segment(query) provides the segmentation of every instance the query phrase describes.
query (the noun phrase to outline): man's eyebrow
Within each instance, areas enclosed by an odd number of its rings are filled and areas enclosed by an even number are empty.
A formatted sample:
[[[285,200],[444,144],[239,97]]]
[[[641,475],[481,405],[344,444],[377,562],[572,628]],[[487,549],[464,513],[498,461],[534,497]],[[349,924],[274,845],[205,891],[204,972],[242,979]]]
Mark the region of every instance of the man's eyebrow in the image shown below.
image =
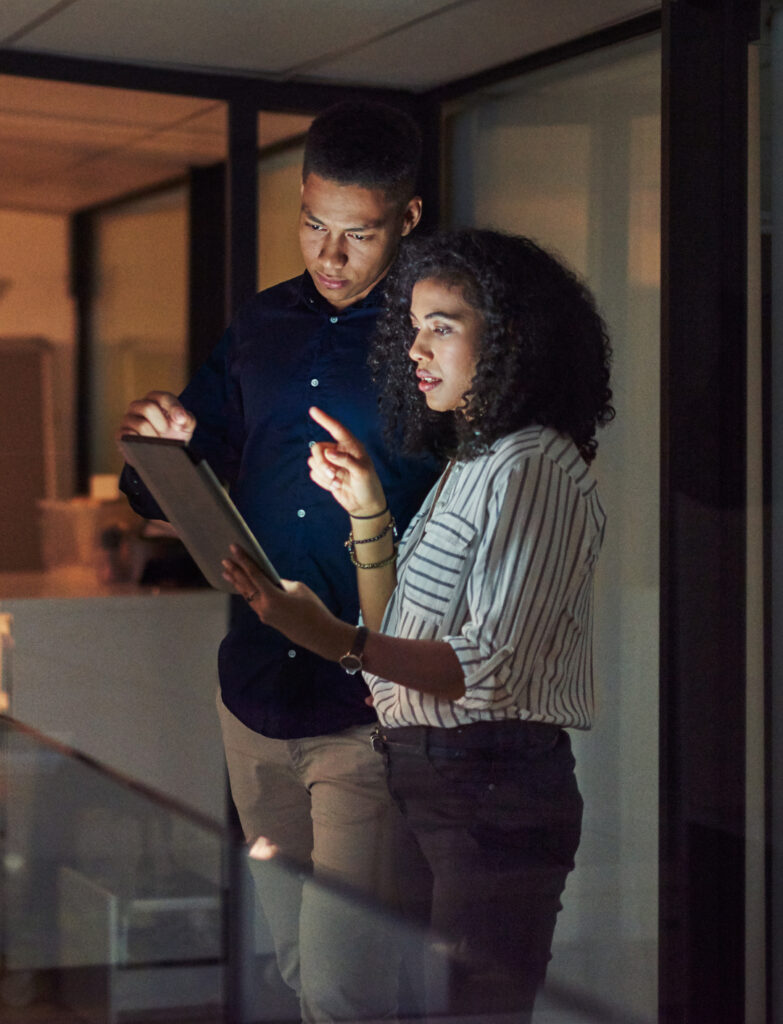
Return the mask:
[[[377,229],[383,226],[386,221],[382,219],[373,219],[362,224],[342,229],[349,232],[360,232]],[[303,204],[301,209],[307,218],[325,226],[325,222],[315,215],[307,206]]]
[[[346,229],[348,230],[357,231],[377,229],[385,224],[385,219],[375,219],[365,222],[362,226]]]

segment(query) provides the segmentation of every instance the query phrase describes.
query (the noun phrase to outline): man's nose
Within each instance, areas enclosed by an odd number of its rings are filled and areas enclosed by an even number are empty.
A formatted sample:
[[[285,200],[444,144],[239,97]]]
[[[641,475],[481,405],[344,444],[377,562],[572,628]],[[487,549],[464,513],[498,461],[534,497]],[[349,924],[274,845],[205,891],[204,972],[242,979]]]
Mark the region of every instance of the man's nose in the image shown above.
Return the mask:
[[[325,238],[321,249],[320,256],[322,263],[326,266],[343,267],[348,258],[341,240],[329,238]]]

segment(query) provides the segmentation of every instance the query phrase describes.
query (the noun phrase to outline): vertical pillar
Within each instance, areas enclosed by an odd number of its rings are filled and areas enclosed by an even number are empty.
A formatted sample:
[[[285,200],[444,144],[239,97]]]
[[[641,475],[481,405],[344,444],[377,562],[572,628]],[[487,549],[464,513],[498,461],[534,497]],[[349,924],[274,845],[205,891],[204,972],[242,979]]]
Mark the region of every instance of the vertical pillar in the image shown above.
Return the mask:
[[[664,0],[663,11],[662,326],[661,637],[660,1021],[666,1024],[740,1024],[745,1018],[745,866],[746,628],[747,110],[747,44],[758,3],[752,0]]]
[[[258,266],[257,243],[257,209],[258,199],[257,176],[257,110],[255,104],[239,100],[231,100],[228,109],[228,155],[226,187],[227,264],[226,295],[227,320],[231,318],[234,311],[257,291]]]
[[[76,493],[88,494],[91,466],[91,445],[90,430],[92,419],[92,389],[91,372],[92,350],[92,304],[94,281],[94,215],[88,211],[74,214],[70,222],[70,243],[71,293],[75,302],[76,340],[76,390],[75,459]]]
[[[230,320],[235,310],[257,291],[257,110],[254,104],[232,99],[228,109],[228,156],[226,174],[226,321]],[[247,851],[244,845],[237,815],[229,792],[228,799],[229,816],[228,827],[233,837],[228,849],[226,926],[227,958],[225,985],[225,1013],[228,1024],[237,1024],[254,1019],[248,1003],[252,985],[248,975],[248,966],[253,959],[252,922],[255,911],[254,899],[248,889]]]
[[[441,200],[442,196],[441,181],[443,170],[442,137],[442,119],[441,104],[434,100],[425,98],[420,100],[416,109],[412,114],[417,119],[422,135],[422,157],[419,187],[423,202],[422,218],[419,229],[430,230],[437,228],[442,222]]]
[[[189,269],[188,312],[188,352],[189,376],[201,365],[217,341],[226,323],[226,168],[223,163],[211,166],[191,168],[189,178]]]
[[[770,884],[771,905],[769,914],[771,955],[769,959],[770,997],[770,1019],[780,1019],[783,1012],[783,701],[783,2],[776,0],[770,4],[770,20],[772,141],[770,174],[772,217],[771,262],[771,343],[770,347],[771,369],[770,398],[771,410],[771,479],[770,574],[771,579],[769,700],[770,776],[771,795],[769,824],[771,837]]]

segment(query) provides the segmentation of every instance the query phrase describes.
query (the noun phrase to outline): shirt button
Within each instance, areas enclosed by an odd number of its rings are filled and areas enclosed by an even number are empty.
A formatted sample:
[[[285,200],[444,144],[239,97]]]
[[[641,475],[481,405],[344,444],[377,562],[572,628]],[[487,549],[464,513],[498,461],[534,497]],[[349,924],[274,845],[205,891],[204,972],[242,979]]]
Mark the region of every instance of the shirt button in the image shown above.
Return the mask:
[[[289,658],[295,658],[296,656],[296,651],[292,649],[291,649],[287,652]]]
[[[310,382],[311,387],[315,388],[319,386],[319,381],[317,378],[313,378]]]
[[[306,511],[303,509],[299,509],[297,512],[297,516],[300,518],[304,518],[306,515]]]
[[[334,324],[338,323],[338,318],[337,316],[333,316],[331,317],[330,318],[330,323]]]

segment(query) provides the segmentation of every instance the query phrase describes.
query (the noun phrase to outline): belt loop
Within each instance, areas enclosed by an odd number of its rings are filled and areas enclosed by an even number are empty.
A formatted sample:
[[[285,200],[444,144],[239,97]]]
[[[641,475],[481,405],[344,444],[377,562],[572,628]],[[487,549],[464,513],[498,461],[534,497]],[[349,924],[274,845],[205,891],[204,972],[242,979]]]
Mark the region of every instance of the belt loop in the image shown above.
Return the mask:
[[[386,745],[378,723],[372,730],[370,736],[370,748],[376,753],[385,753]]]

